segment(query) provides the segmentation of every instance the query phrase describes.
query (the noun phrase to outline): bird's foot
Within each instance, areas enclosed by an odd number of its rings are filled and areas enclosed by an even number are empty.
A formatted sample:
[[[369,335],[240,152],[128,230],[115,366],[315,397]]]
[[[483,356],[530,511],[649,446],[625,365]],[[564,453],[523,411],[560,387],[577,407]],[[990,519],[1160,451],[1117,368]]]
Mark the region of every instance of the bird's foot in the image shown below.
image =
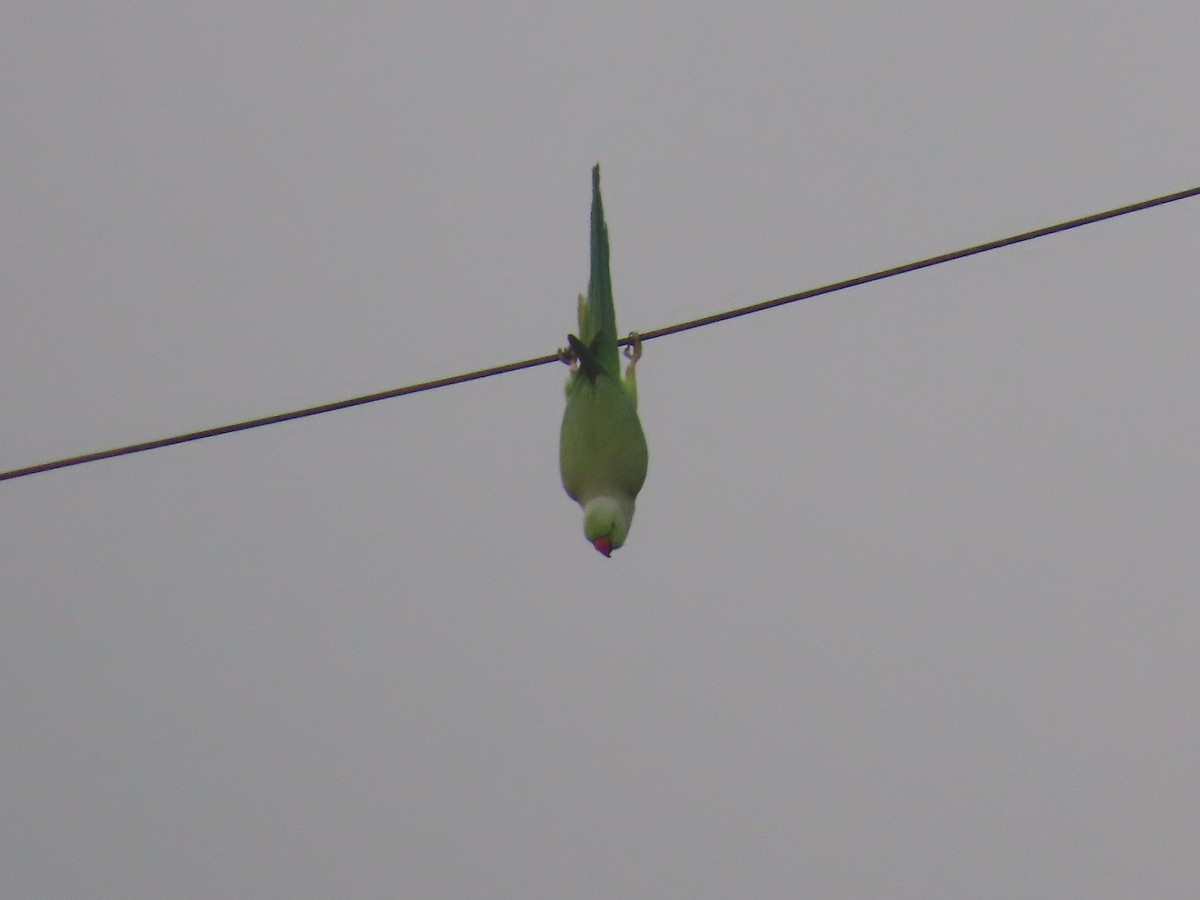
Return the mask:
[[[637,332],[630,331],[629,338],[630,343],[624,348],[624,355],[631,361],[631,365],[636,363],[642,357],[642,344],[641,339]]]
[[[559,360],[566,364],[570,367],[572,375],[578,370],[579,364],[578,356],[572,348],[569,346],[558,348],[557,353]]]

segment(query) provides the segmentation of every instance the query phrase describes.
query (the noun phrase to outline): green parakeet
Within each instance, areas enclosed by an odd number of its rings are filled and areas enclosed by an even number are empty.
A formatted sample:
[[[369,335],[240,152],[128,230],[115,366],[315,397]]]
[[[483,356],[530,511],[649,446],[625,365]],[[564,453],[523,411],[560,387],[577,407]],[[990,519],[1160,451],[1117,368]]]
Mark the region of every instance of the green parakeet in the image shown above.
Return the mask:
[[[606,557],[625,543],[633,515],[635,499],[647,475],[648,449],[637,412],[637,394],[634,368],[641,351],[636,337],[625,376],[621,376],[609,262],[609,245],[599,186],[599,165],[592,170],[591,243],[591,272],[587,295],[578,297],[578,335],[568,335],[572,368],[566,387],[566,406],[560,434],[560,472],[565,491],[584,508],[584,536]]]

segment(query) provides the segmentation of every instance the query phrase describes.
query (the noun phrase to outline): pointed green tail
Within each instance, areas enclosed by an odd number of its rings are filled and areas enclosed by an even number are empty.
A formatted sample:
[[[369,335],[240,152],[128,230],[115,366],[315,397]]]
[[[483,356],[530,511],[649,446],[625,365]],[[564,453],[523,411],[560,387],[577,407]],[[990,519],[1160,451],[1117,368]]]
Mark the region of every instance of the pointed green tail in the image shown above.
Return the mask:
[[[616,321],[610,270],[608,235],[599,186],[600,173],[598,163],[592,170],[593,196],[591,210],[591,271],[586,301],[581,302],[579,314],[580,339],[583,344],[593,348],[596,360],[616,381],[620,379]]]

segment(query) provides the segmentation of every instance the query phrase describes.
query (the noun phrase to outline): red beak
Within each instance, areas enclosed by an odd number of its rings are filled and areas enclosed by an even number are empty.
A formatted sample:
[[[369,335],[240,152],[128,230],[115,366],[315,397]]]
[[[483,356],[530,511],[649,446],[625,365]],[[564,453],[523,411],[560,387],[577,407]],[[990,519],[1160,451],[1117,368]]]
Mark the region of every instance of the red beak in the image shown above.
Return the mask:
[[[611,539],[606,537],[604,538],[600,538],[593,542],[595,548],[606,557],[610,557],[613,548]]]

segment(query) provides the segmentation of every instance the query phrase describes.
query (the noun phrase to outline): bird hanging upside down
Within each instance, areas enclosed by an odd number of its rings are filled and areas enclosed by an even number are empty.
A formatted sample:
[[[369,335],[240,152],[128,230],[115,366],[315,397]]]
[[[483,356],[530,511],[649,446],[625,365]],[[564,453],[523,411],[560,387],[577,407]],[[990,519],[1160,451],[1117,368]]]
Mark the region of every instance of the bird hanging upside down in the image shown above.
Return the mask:
[[[561,352],[572,368],[566,387],[566,405],[560,435],[560,469],[564,490],[584,508],[584,536],[606,557],[625,543],[633,515],[635,499],[645,480],[648,463],[647,445],[637,413],[636,365],[642,348],[635,334],[626,353],[631,362],[621,377],[609,260],[609,244],[599,187],[599,165],[592,171],[593,195],[591,211],[591,272],[587,295],[578,297],[578,335],[568,335],[569,348]]]

